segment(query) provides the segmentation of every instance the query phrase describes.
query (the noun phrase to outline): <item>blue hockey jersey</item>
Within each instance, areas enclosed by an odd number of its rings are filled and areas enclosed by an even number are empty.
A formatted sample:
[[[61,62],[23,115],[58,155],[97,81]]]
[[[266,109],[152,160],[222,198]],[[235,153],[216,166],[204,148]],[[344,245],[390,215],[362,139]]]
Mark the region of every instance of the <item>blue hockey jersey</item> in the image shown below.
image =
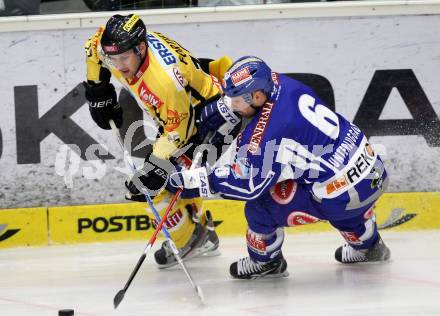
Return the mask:
[[[306,186],[317,200],[335,198],[348,191],[374,171],[374,167],[377,157],[367,142],[366,138],[359,128],[340,115],[327,108],[312,89],[298,81],[284,75],[273,73],[274,88],[268,101],[252,119],[227,153],[223,156],[209,175],[211,190],[218,193],[225,199],[250,200],[255,199],[268,190],[275,184],[286,179],[295,179],[298,183]]]

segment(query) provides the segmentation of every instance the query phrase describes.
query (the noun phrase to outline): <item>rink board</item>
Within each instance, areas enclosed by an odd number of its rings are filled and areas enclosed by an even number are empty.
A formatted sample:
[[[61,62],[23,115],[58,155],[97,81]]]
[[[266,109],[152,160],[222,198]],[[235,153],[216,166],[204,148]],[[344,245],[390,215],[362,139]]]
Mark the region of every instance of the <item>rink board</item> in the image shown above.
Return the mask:
[[[378,225],[384,223],[389,217],[393,210],[398,209],[402,209],[403,213],[401,217],[411,217],[408,221],[389,229],[397,231],[413,230],[436,229],[440,229],[440,192],[408,192],[406,193],[387,193],[382,196],[376,205],[375,209]],[[220,235],[234,236],[238,234],[244,234],[246,227],[243,209],[245,207],[243,202],[208,201],[205,206],[213,212],[215,220],[225,220],[217,229]],[[307,225],[286,228],[289,233],[319,232],[330,231],[334,229],[327,223],[323,222]]]
[[[147,240],[154,231],[151,224],[151,218],[144,203],[122,203],[120,204],[110,204],[37,208],[0,210],[0,248],[20,246],[29,246],[55,244],[102,242],[125,240]],[[380,226],[386,220],[394,209],[402,209],[410,219],[402,224],[389,229],[399,231],[434,229],[440,229],[440,192],[426,192],[422,193],[387,193],[381,198],[376,207],[377,221]],[[206,201],[205,208],[213,213],[217,231],[220,236],[244,236],[247,227],[243,211],[245,203],[233,201]],[[323,222],[304,226],[290,227],[286,230],[290,233],[319,232],[329,231],[333,228],[327,223]]]
[[[48,208],[40,207],[38,208],[30,208],[14,209],[0,210],[0,248],[20,246],[32,246],[47,245],[48,241],[47,210]]]
[[[50,239],[50,243],[62,243],[100,242],[118,240],[131,240],[142,239],[151,235],[152,227],[150,219],[143,203],[125,203],[121,204],[86,205],[82,206],[48,207],[48,216]]]

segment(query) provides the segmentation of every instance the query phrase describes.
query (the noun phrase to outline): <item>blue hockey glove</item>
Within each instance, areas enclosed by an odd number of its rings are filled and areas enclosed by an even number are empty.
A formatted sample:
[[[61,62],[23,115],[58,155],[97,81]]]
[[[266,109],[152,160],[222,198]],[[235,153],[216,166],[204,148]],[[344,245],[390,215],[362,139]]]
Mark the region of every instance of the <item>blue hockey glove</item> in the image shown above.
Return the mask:
[[[198,133],[200,141],[204,140],[206,136],[212,131],[215,131],[208,141],[211,144],[215,145],[224,143],[224,137],[227,135],[231,135],[234,137],[238,134],[241,121],[241,117],[237,114],[233,112],[231,108],[227,105],[229,98],[227,97],[223,97],[206,105],[202,110],[198,122]]]

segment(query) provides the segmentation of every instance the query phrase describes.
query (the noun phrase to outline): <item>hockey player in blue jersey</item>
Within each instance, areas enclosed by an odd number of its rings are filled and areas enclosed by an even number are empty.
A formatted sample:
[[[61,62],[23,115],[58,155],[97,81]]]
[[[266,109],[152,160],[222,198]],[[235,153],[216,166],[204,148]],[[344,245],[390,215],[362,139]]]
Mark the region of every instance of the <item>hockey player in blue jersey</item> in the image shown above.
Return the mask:
[[[231,264],[230,271],[233,278],[248,279],[288,275],[286,262],[281,251],[284,238],[283,228],[325,220],[341,232],[347,243],[335,251],[335,259],[342,263],[385,261],[389,259],[390,252],[379,235],[372,208],[387,186],[388,180],[383,163],[359,128],[325,106],[313,90],[296,80],[274,72],[260,58],[249,56],[237,60],[225,75],[223,85],[225,103],[229,105],[231,110],[251,120],[230,149],[212,168],[203,167],[174,174],[170,181],[173,186],[186,188],[185,195],[199,195],[205,198],[221,198],[246,201],[245,213],[248,224],[247,245],[249,256]],[[201,120],[216,120],[221,124],[221,115],[212,115]]]

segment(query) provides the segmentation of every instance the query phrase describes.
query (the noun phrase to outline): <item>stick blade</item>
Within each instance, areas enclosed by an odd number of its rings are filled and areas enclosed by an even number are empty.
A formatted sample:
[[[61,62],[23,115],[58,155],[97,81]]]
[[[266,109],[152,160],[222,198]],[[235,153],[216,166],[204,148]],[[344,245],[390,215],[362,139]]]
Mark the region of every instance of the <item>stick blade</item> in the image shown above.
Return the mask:
[[[113,301],[114,305],[115,310],[119,305],[123,299],[125,295],[125,290],[123,289],[119,291],[115,296]]]
[[[196,292],[199,298],[202,305],[205,305],[205,301],[203,292],[200,286],[196,286],[196,288],[195,286]]]
[[[409,221],[418,215],[415,213],[409,213],[404,215],[403,216],[391,223],[387,225],[383,225],[379,228],[377,229],[386,229],[398,226],[403,224]]]

